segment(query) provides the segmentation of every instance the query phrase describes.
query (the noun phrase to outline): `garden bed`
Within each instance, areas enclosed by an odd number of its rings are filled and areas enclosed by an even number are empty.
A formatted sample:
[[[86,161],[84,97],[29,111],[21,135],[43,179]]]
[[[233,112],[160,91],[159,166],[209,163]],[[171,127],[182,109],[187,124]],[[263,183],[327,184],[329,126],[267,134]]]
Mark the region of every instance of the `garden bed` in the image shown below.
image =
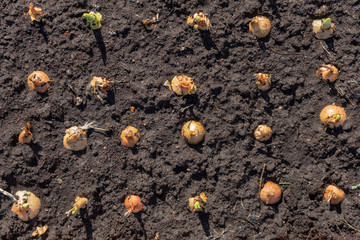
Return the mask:
[[[1,59],[0,92],[0,187],[12,193],[26,188],[41,199],[42,207],[38,216],[29,222],[22,222],[10,210],[12,202],[4,196],[0,196],[0,239],[29,239],[36,226],[49,225],[49,231],[42,239],[156,239],[194,239],[359,239],[360,190],[350,188],[360,183],[360,124],[359,111],[360,96],[358,55],[360,50],[359,40],[360,2],[355,0],[339,1],[261,1],[249,0],[179,1],[175,0],[153,1],[110,1],[62,0],[34,1],[34,5],[43,9],[44,17],[42,23],[32,23],[28,14],[28,0],[14,0],[1,2],[1,22],[0,55]],[[88,131],[88,147],[85,151],[73,152],[63,147],[65,129],[93,121],[106,132]],[[315,11],[324,4],[330,6],[328,15],[336,25],[336,35],[328,40],[318,40],[313,36],[311,27]],[[319,119],[320,109],[333,103],[345,108],[348,117],[343,127],[335,130],[325,129]],[[268,207],[259,200],[259,182],[265,164],[263,182],[292,183],[280,185],[284,195],[280,203]],[[196,95],[178,97],[162,84],[181,74],[193,77],[198,90]],[[205,126],[205,141],[197,146],[188,146],[181,137],[181,127],[187,120],[197,120]],[[53,81],[49,92],[40,95],[27,87],[27,76],[36,69],[46,72]],[[103,104],[87,87],[93,76],[100,76],[114,82],[108,98]],[[260,40],[249,33],[248,24],[257,15],[268,16],[272,25],[270,36]],[[120,145],[120,133],[128,124],[138,128],[142,137],[136,148],[130,149]],[[209,32],[201,32],[186,24],[187,17],[202,10],[209,16],[212,26]],[[316,77],[316,70],[325,63],[334,64],[340,71],[339,79],[333,84],[326,84]],[[322,198],[327,184],[333,184],[343,189],[347,195],[341,205],[331,206]],[[141,212],[125,217],[124,199],[129,194],[139,195],[145,206]],[[188,210],[188,197],[205,192],[208,198],[204,213],[193,213]],[[103,14],[102,28],[94,32],[81,14],[95,8]],[[254,140],[252,132],[258,124],[270,125],[274,133],[270,141],[263,143]],[[270,92],[260,92],[255,85],[254,73],[271,73],[273,83]],[[88,207],[69,217],[64,213],[71,208],[77,195],[88,197]],[[34,140],[28,145],[18,143],[18,135],[26,122],[30,122]],[[146,30],[141,21],[158,15],[160,21],[154,30]],[[83,103],[76,107],[76,97],[82,98]]]

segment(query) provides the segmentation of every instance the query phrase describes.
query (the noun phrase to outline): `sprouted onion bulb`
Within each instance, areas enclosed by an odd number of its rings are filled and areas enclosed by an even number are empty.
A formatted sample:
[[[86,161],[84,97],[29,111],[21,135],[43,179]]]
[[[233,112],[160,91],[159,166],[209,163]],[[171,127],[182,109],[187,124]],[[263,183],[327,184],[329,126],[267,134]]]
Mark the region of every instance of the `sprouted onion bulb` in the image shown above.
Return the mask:
[[[21,220],[26,221],[30,220],[36,217],[38,214],[40,210],[41,204],[40,199],[37,197],[32,193],[24,190],[25,191],[19,191],[14,195],[18,196],[18,201],[14,203],[11,209],[12,212],[16,213]]]
[[[320,115],[320,119],[323,124],[331,128],[338,127],[339,127],[344,124],[344,123],[346,119],[346,114],[344,108],[334,105],[328,105],[321,111]]]
[[[272,135],[272,131],[271,128],[266,125],[259,125],[254,131],[254,136],[256,140],[261,141],[266,141],[270,139]]]
[[[200,212],[204,210],[204,203],[208,202],[207,201],[207,198],[205,194],[206,193],[202,193],[198,196],[192,197],[188,199],[188,201],[189,207],[192,212]]]
[[[106,80],[106,78],[103,78],[94,76],[91,80],[90,83],[91,87],[93,88],[94,92],[98,89],[100,91],[105,94],[107,94],[107,90],[111,89],[110,88],[110,84],[111,82]]]
[[[110,83],[113,83],[103,78],[94,76],[91,80],[90,83],[91,88],[92,86],[92,92],[97,94],[97,97],[102,101],[109,96],[108,95],[107,91],[111,88]]]
[[[256,16],[258,17],[254,17],[249,24],[249,31],[257,37],[259,38],[263,38],[267,36],[270,32],[271,28],[271,24],[268,18],[261,16]]]
[[[176,93],[176,94],[181,96],[195,94],[197,90],[197,87],[196,87],[192,78],[184,75],[179,75],[181,76],[175,76],[172,80],[170,85],[169,81],[166,81],[164,85],[168,86],[170,90],[171,90]]]
[[[267,182],[261,190],[260,193],[260,199],[266,204],[275,204],[280,201],[282,193],[280,186],[274,183],[269,181],[270,182]]]
[[[19,142],[22,143],[30,143],[32,139],[32,134],[30,130],[30,123],[26,123],[22,129],[24,130],[20,133],[20,134],[18,138]]]
[[[187,143],[190,144],[197,144],[203,140],[205,135],[205,131],[204,128],[200,122],[194,121],[189,121],[185,123],[182,129],[182,136]]]
[[[69,215],[70,213],[74,214],[80,209],[84,208],[88,202],[88,199],[86,198],[77,196],[75,199],[75,205],[74,203],[73,208],[66,212],[66,215]]]
[[[325,19],[319,20],[314,20],[312,24],[313,28],[313,32],[316,38],[324,40],[325,39],[331,38],[334,34],[335,30],[335,24],[331,22],[331,19],[329,18]]]
[[[336,81],[338,77],[339,73],[338,69],[334,66],[330,64],[326,65],[324,65],[318,69],[316,73],[317,77],[321,79],[325,82],[329,82],[331,83]]]
[[[29,11],[28,12],[30,16],[32,21],[35,21],[40,22],[42,18],[42,17],[43,16],[42,9],[34,6],[34,4],[30,3],[29,7]]]
[[[337,187],[333,185],[330,185],[326,188],[324,196],[325,200],[331,204],[335,205],[338,204],[344,200],[345,194],[343,190],[338,188]]]
[[[121,144],[127,147],[135,147],[135,145],[139,142],[140,138],[140,134],[138,130],[138,129],[134,128],[136,127],[129,126],[122,131],[120,136],[121,140]]]
[[[75,151],[79,151],[85,149],[87,146],[87,136],[86,131],[77,126],[73,126],[73,127],[66,129],[64,138],[63,139],[63,144],[67,149]]]
[[[208,31],[211,26],[210,20],[209,19],[204,13],[200,12],[199,13],[195,13],[193,19],[190,15],[187,20],[187,24],[191,24],[195,23],[194,26],[195,29],[198,29],[202,31]]]
[[[79,151],[85,149],[87,146],[87,139],[86,130],[91,129],[99,130],[101,131],[105,131],[105,129],[96,127],[93,122],[89,122],[91,123],[86,123],[82,126],[74,126],[68,129],[66,129],[64,138],[63,139],[63,143],[65,147],[66,148],[75,151]]]
[[[33,237],[38,236],[40,236],[44,234],[48,229],[48,225],[44,225],[43,227],[36,227],[36,229],[32,234]]]

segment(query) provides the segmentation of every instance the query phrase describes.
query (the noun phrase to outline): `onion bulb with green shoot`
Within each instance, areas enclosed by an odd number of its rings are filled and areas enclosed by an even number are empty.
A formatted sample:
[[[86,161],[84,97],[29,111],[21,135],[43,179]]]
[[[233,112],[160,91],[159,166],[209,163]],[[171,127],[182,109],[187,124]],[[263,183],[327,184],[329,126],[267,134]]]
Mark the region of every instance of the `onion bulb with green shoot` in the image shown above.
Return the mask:
[[[331,83],[336,81],[338,77],[339,73],[338,69],[334,66],[330,64],[326,64],[328,65],[324,65],[318,69],[316,73],[317,77],[321,79],[325,82],[329,82]]]
[[[254,131],[254,136],[256,140],[263,142],[263,141],[267,141],[271,138],[272,134],[273,133],[271,128],[266,125],[259,125]]]
[[[101,26],[102,15],[98,12],[96,12],[96,13],[92,11],[88,13],[84,13],[83,16],[89,23],[90,24],[90,28],[95,30],[101,28],[102,24]]]
[[[323,124],[328,127],[331,128],[339,127],[343,125],[346,119],[346,114],[344,108],[334,105],[329,105],[324,108],[323,109],[320,114],[320,119]]]
[[[88,202],[88,199],[83,197],[77,196],[75,199],[75,205],[74,203],[73,208],[66,212],[66,215],[69,216],[71,212],[73,214],[74,214],[80,209],[84,208]]]
[[[315,20],[314,20],[312,24],[313,28],[313,32],[316,38],[323,40],[330,38],[334,35],[335,29],[335,24],[331,22],[331,19],[329,18],[325,18],[327,19]]]
[[[337,187],[333,185],[330,185],[326,188],[324,196],[325,200],[331,204],[336,205],[342,202],[345,197],[345,194],[343,190],[338,188]]]
[[[207,201],[207,196],[203,192],[198,196],[192,197],[188,199],[189,203],[189,207],[192,212],[200,212],[204,211],[204,203],[208,202]]]
[[[182,129],[182,136],[187,143],[190,144],[195,145],[199,143],[203,140],[205,135],[205,131],[204,128],[200,122],[194,121],[189,121],[185,123]]]
[[[33,194],[32,192],[27,191],[23,190],[25,191],[19,191],[14,195],[18,196],[18,200],[14,203],[11,209],[12,211],[18,215],[18,218],[24,221],[28,221],[36,217],[40,211],[41,203],[40,199]]]
[[[187,24],[194,24],[194,28],[203,31],[207,31],[210,29],[211,25],[209,18],[203,13],[201,12],[194,14],[194,17],[189,16],[187,20]]]
[[[271,24],[268,18],[261,16],[256,16],[258,17],[254,17],[249,24],[249,31],[257,37],[259,38],[263,38],[267,36],[270,32],[271,28]]]

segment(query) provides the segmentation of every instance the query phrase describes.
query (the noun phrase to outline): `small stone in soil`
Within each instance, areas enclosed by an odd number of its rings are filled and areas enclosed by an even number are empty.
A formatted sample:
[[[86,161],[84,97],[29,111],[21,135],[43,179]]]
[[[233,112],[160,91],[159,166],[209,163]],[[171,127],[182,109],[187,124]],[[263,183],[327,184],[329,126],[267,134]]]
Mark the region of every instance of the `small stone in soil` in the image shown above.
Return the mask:
[[[67,128],[71,127],[71,122],[69,121],[65,121],[64,124],[65,128]]]
[[[273,163],[269,163],[267,166],[267,170],[270,172],[272,172],[275,168],[275,164]]]
[[[278,227],[282,227],[283,223],[283,221],[281,217],[275,217],[274,222]]]
[[[304,175],[304,179],[308,181],[311,181],[312,179],[311,175],[307,174],[308,175]]]
[[[316,17],[324,17],[329,14],[329,7],[325,6],[327,5],[322,5],[321,7],[315,10],[314,15]]]
[[[73,76],[72,75],[72,71],[69,69],[66,70],[66,75],[69,77]]]
[[[118,36],[119,35],[117,31],[110,31],[108,32],[110,36]]]
[[[255,215],[250,215],[248,218],[249,221],[251,222],[258,223],[262,222],[263,218],[262,220],[259,216]]]

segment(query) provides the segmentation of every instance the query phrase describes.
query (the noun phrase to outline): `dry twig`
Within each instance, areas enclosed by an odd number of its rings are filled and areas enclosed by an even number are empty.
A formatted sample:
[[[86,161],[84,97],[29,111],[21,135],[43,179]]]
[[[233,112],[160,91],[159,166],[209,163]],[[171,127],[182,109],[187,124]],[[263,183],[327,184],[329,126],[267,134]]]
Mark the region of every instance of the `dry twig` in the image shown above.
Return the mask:
[[[261,191],[262,180],[266,165],[266,163],[264,163],[263,169],[261,174],[259,186],[259,195]]]
[[[218,233],[215,229],[213,230],[215,233],[214,238],[215,240],[221,238],[221,236],[225,234],[226,233],[226,229],[225,229],[220,233]]]
[[[322,41],[320,41],[320,43],[322,47],[326,52],[327,53],[331,56],[333,56],[331,54],[325,47],[322,43]]]
[[[0,192],[14,201],[17,201],[17,199],[10,193],[0,188]]]
[[[38,167],[37,171],[39,171],[44,165],[46,161],[46,158],[44,158],[44,160],[40,166]]]
[[[347,226],[356,231],[360,233],[360,230],[354,227],[348,223],[345,219],[343,215],[341,215],[341,217],[343,221]]]

